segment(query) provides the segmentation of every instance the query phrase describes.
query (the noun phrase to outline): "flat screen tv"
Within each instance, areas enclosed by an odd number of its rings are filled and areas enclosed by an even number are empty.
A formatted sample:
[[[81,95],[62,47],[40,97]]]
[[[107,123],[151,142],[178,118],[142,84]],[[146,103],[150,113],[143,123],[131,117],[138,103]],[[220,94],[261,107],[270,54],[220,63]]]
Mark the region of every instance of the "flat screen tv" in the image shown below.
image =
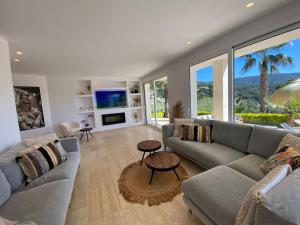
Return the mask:
[[[105,108],[124,107],[128,106],[127,105],[126,90],[97,90],[99,91],[95,91],[96,103],[98,109]]]

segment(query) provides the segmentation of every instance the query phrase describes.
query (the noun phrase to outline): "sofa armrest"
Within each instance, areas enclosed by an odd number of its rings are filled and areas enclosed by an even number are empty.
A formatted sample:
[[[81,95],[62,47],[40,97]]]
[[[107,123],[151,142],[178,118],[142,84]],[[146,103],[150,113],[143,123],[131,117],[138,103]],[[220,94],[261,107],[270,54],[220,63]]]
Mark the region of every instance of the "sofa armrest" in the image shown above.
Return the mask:
[[[68,138],[64,138],[60,139],[61,144],[65,151],[68,152],[80,152],[80,148],[79,141],[77,137],[70,137]]]
[[[167,138],[172,137],[175,129],[175,124],[173,123],[165,125],[162,126],[162,133],[163,143],[166,147],[166,142]]]

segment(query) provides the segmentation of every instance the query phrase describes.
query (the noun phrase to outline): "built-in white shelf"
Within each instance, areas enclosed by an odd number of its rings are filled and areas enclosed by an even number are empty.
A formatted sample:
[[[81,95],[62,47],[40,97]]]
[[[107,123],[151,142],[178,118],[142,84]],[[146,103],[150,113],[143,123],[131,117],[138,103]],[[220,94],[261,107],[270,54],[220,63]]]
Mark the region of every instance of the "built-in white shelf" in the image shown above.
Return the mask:
[[[141,107],[129,107],[129,109],[143,109],[143,107],[139,106]]]
[[[94,113],[94,111],[78,111],[79,114],[92,113]]]
[[[104,81],[94,79],[96,80],[76,80],[74,85],[75,89],[74,95],[77,106],[78,121],[82,121],[86,120],[95,131],[99,131],[118,128],[125,127],[142,125],[145,124],[145,110],[143,106],[142,85],[140,81]],[[96,90],[126,90],[127,94],[127,107],[122,107],[108,108],[98,109],[96,106],[96,100],[94,94]],[[125,113],[126,121],[125,123],[116,124],[104,126],[102,124],[102,114],[111,114],[113,113]]]
[[[87,94],[85,95],[77,95],[75,96],[79,98],[92,97],[92,94]]]
[[[140,93],[129,93],[130,96],[140,96],[142,94]]]

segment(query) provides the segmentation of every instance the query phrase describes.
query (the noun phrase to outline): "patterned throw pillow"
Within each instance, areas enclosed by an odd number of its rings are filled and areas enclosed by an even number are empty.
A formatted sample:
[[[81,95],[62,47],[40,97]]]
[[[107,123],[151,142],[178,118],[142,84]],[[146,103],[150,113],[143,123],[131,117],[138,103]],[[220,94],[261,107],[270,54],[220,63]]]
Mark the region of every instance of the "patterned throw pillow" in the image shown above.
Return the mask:
[[[300,157],[300,153],[296,151],[293,147],[287,146],[285,151],[280,152],[275,154],[271,156],[261,164],[260,168],[261,168],[263,172],[267,173],[279,165],[289,164],[292,162],[291,160],[296,157]],[[295,162],[294,163],[295,165]]]
[[[16,158],[16,159],[26,176],[27,184],[33,180],[41,176],[58,165],[62,163],[65,159],[61,154],[54,143],[50,143],[46,145],[37,149],[30,151]]]
[[[179,137],[180,135],[180,129],[183,124],[190,124],[194,123],[194,119],[186,118],[176,118],[174,119],[175,129],[173,135],[175,137]]]
[[[286,134],[280,143],[275,153],[277,153],[285,146],[289,146],[293,147],[296,151],[300,152],[300,138],[295,136],[290,133],[289,133],[287,134]]]
[[[209,126],[203,126],[196,124],[185,124],[181,126],[180,131],[180,136],[181,140],[197,141],[200,142],[211,143],[211,127]]]
[[[62,155],[65,155],[66,153],[66,152],[63,148],[59,140],[59,139],[55,133],[52,133],[48,134],[33,138],[28,138],[23,141],[25,145],[29,147],[33,147],[36,148],[41,147],[48,144],[52,142],[56,144],[56,146]]]

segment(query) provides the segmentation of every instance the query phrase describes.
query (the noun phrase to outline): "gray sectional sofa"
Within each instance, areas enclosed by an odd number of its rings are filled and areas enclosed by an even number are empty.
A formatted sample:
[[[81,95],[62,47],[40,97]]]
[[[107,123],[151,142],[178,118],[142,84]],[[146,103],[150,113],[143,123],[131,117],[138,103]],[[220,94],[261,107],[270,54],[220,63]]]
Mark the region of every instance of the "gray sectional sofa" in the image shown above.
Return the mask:
[[[259,167],[261,163],[274,153],[282,139],[286,135],[287,131],[256,126],[253,126],[216,121],[206,120],[197,120],[194,122],[204,125],[213,125],[212,134],[213,143],[205,143],[189,141],[184,141],[172,136],[176,125],[171,124],[163,126],[162,131],[165,148],[189,159],[208,170],[183,182],[182,187],[184,195],[183,199],[193,212],[207,225],[234,225],[236,217],[240,208],[242,202],[247,192],[254,184],[265,176]],[[297,169],[266,195],[267,199],[266,204],[258,206],[255,215],[255,225],[289,225],[300,224],[300,169]],[[299,136],[299,134],[293,134]]]
[[[80,148],[78,138],[66,138],[60,140],[63,147],[67,152],[66,156],[67,160],[42,176],[33,181],[26,186],[23,184],[24,176],[21,172],[19,167],[14,159],[17,152],[25,147],[21,144],[12,148],[5,152],[0,154],[0,203],[2,198],[8,198],[6,202],[0,206],[0,216],[10,220],[23,222],[32,221],[39,225],[64,225],[71,197],[76,174],[77,172],[80,161]]]

